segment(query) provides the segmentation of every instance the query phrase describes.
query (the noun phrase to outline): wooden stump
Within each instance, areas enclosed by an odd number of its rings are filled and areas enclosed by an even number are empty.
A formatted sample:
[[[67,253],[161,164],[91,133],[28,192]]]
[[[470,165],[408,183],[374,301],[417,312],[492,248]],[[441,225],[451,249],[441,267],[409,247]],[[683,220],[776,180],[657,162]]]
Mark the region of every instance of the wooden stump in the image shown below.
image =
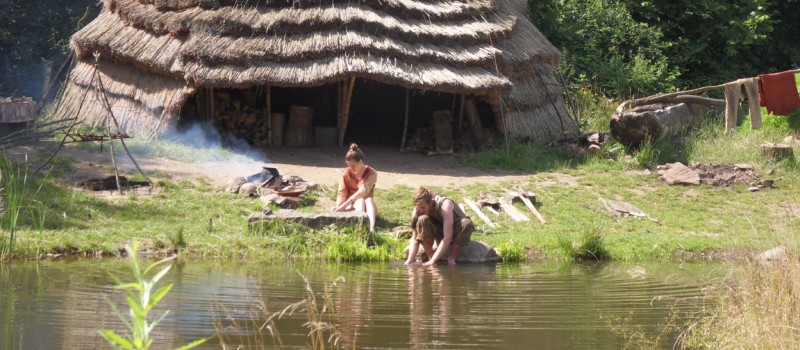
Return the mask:
[[[483,128],[482,124],[480,120],[480,116],[477,105],[474,99],[467,99],[466,102],[466,113],[470,126],[473,143],[476,149],[481,149],[484,141]]]
[[[271,129],[272,135],[272,145],[278,146],[282,146],[284,137],[285,114],[281,113],[272,113]]]
[[[649,141],[655,141],[664,137],[676,136],[684,130],[701,122],[703,118],[702,113],[694,113],[686,104],[682,103],[674,106],[654,105],[638,107],[631,110],[615,113],[610,120],[610,130],[612,135],[624,145],[631,148],[637,148]]]
[[[288,127],[286,131],[286,137],[285,142],[287,146],[309,146],[313,145],[313,115],[314,109],[310,106],[291,106],[289,113]]]
[[[776,161],[781,160],[785,158],[794,158],[792,146],[784,144],[767,143],[761,144],[761,153],[766,156]]]
[[[434,136],[436,152],[452,152],[453,148],[453,141],[452,118],[451,112],[448,110],[438,110],[433,112],[434,128]]]

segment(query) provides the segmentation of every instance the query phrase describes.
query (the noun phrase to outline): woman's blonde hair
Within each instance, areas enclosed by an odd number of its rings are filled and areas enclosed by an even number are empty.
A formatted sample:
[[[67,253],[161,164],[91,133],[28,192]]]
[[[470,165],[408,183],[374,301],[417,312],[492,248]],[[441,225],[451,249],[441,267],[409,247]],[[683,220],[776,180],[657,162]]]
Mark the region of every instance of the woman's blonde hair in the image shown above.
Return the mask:
[[[346,155],[345,158],[346,161],[363,161],[365,158],[363,153],[355,143],[351,143],[349,150]]]

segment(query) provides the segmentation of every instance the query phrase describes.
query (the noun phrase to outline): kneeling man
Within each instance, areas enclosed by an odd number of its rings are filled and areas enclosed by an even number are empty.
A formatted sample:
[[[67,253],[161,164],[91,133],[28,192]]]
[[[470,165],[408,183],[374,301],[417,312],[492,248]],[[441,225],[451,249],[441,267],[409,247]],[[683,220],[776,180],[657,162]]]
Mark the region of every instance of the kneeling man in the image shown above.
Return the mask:
[[[426,188],[420,187],[413,196],[413,201],[415,206],[412,216],[412,236],[409,243],[408,251],[409,255],[405,262],[406,266],[414,262],[421,243],[429,260],[424,265],[431,265],[436,263],[447,251],[452,244],[452,249],[447,259],[449,265],[454,265],[457,256],[462,247],[467,245],[475,228],[471,220],[456,204],[452,199],[441,195],[434,195]],[[433,242],[437,242],[437,247],[434,252]]]

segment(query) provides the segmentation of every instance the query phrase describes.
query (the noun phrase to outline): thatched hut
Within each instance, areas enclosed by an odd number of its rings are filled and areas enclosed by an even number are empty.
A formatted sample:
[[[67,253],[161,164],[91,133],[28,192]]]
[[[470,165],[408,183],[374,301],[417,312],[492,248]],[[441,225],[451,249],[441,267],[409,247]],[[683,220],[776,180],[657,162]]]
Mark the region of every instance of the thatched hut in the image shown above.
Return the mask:
[[[187,120],[215,121],[224,105],[234,103],[239,114],[244,103],[259,120],[272,118],[274,112],[287,113],[290,105],[314,105],[314,124],[338,129],[339,144],[346,133],[360,133],[356,139],[377,135],[395,137],[409,120],[412,127],[430,123],[433,109],[452,109],[456,118],[464,97],[476,99],[484,125],[508,136],[518,136],[545,142],[577,129],[564,107],[554,72],[561,54],[528,20],[525,0],[352,0],[346,1],[292,0],[104,0],[104,8],[98,18],[72,36],[71,43],[77,59],[55,113],[62,115],[76,115],[89,126],[104,123],[106,114],[92,75],[97,68],[112,109],[123,130],[134,135],[146,136],[159,135]]]

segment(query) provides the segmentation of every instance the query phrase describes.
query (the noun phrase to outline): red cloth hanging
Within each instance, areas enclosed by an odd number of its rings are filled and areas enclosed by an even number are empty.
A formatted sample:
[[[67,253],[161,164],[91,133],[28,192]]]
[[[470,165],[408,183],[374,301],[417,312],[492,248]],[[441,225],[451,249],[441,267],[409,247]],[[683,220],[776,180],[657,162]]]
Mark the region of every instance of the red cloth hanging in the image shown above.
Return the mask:
[[[800,109],[800,97],[798,94],[794,72],[791,70],[782,72],[759,75],[760,80],[759,89],[759,93],[760,105],[765,107],[769,113],[780,115],[786,115],[795,110]]]

